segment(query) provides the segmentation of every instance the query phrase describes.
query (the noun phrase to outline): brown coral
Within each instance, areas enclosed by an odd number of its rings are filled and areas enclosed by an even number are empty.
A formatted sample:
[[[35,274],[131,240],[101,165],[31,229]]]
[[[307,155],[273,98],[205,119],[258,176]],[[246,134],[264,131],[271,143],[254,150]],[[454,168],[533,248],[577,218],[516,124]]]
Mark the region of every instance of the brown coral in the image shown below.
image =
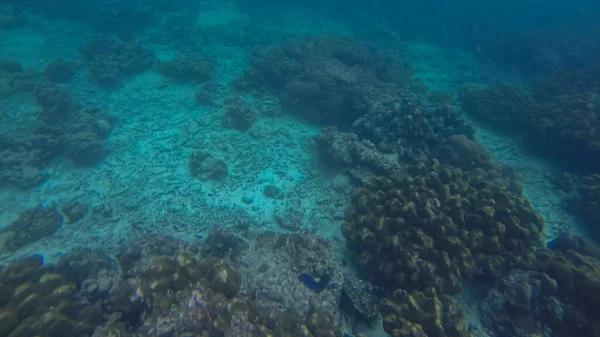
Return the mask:
[[[462,282],[469,279],[474,272],[485,277],[497,278],[512,268],[530,266],[534,257],[534,245],[539,240],[544,222],[524,197],[509,193],[502,187],[478,176],[451,166],[432,160],[415,162],[400,173],[387,178],[376,178],[353,192],[351,206],[347,212],[343,232],[355,260],[363,270],[374,276],[377,281],[391,287],[400,287],[411,290],[433,286],[443,293],[453,294],[460,291]]]

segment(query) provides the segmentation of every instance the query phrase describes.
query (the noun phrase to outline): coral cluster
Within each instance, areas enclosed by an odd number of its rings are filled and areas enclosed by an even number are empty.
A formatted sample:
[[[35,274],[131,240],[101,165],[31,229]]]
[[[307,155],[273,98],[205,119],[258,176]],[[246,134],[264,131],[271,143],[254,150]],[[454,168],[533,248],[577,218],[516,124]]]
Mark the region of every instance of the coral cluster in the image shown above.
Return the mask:
[[[335,317],[315,301],[298,303],[304,310],[295,310],[294,303],[274,305],[273,298],[283,296],[294,302],[304,297],[291,297],[289,290],[311,296],[328,302],[332,286],[338,293],[341,289],[332,285],[318,295],[305,288],[294,278],[282,279],[281,274],[288,276],[303,271],[319,275],[329,272],[326,265],[330,259],[326,245],[315,237],[295,236],[282,236],[271,234],[258,239],[258,250],[254,258],[262,259],[262,265],[242,264],[230,259],[208,256],[201,259],[196,245],[164,237],[150,237],[125,243],[114,260],[99,251],[84,249],[76,249],[61,258],[56,265],[42,265],[42,257],[36,256],[14,261],[0,270],[0,336],[90,337],[127,336],[187,336],[206,337],[233,336],[266,337],[274,336],[341,337]],[[282,263],[286,267],[274,265],[266,284],[258,279],[265,263]],[[281,261],[273,261],[271,256],[265,257],[264,253],[277,248],[287,257]],[[282,290],[273,289],[267,293],[265,287],[279,284]],[[243,275],[252,276],[250,280],[244,280]],[[282,280],[294,283],[282,285]],[[250,297],[241,293],[243,288]],[[337,280],[337,276],[332,275],[331,280]]]
[[[228,99],[225,102],[224,114],[222,118],[222,125],[223,127],[236,129],[241,131],[245,131],[249,129],[256,119],[256,113],[249,103],[245,101],[238,97],[234,98]]]
[[[537,269],[553,278],[558,283],[558,296],[562,302],[556,310],[558,319],[552,327],[553,335],[562,336],[581,336],[590,337],[600,335],[600,316],[597,310],[600,291],[600,261],[598,260],[600,248],[589,244],[581,245],[581,240],[573,240],[563,236],[556,245],[549,244],[552,249],[544,249],[537,252]]]
[[[377,174],[391,174],[400,169],[400,166],[396,156],[392,154],[388,155],[384,154],[377,150],[376,146],[368,140],[363,140],[357,135],[353,133],[349,133],[339,132],[337,127],[326,127],[321,130],[319,134],[315,138],[315,144],[318,152],[322,160],[330,166],[344,169],[363,166],[367,167]]]
[[[497,282],[482,301],[481,310],[484,324],[488,327],[498,336],[528,337],[537,335],[548,336],[552,326],[559,324],[562,319],[561,314],[561,304],[557,298],[558,283],[546,274],[534,271],[515,270]]]
[[[54,139],[54,151],[57,155],[64,154],[76,164],[82,166],[88,166],[93,165],[100,161],[108,152],[103,143],[104,138],[108,136],[112,128],[110,118],[101,113],[98,109],[81,107],[78,103],[71,101],[66,92],[53,85],[45,85],[37,88],[35,93],[36,101],[42,108],[39,117],[42,124],[37,131]]]
[[[427,287],[434,287],[442,293],[455,294],[459,292],[463,282],[470,279],[473,273],[486,278],[498,278],[513,268],[530,266],[534,259],[534,247],[540,238],[543,227],[543,219],[532,208],[528,200],[521,195],[512,194],[499,184],[476,172],[469,172],[434,160],[416,161],[403,171],[389,177],[376,178],[353,192],[351,206],[348,210],[343,228],[343,233],[354,259],[363,271],[368,273],[379,283],[391,287],[412,290],[421,290]]]
[[[579,170],[596,172],[600,171],[600,162],[594,159],[600,156],[600,118],[600,94],[599,67],[566,72],[560,72],[537,81],[532,87],[533,95],[527,95],[519,92],[515,89],[505,85],[498,85],[486,88],[463,90],[460,96],[461,103],[467,112],[494,127],[500,127],[511,131],[515,130],[526,131],[526,144],[539,153],[554,158],[561,158]]]
[[[374,110],[356,120],[352,128],[359,136],[376,144],[379,151],[386,153],[397,153],[400,158],[408,161],[436,154],[443,139],[456,134],[463,134],[470,138],[474,136],[474,128],[461,118],[459,110],[447,104],[428,104],[425,100],[407,99],[401,101],[391,106]]]
[[[398,289],[388,298],[382,299],[381,306],[385,331],[392,337],[465,337],[470,336],[463,322],[463,314],[456,301],[451,297],[447,295],[439,295],[433,287],[427,287],[422,292],[418,291],[407,292],[406,290]]]
[[[199,178],[201,180],[222,180],[228,175],[228,169],[226,163],[222,160],[217,159],[208,153],[199,151],[191,152],[188,162],[188,167],[192,176]]]
[[[283,105],[309,121],[331,125],[349,125],[357,118],[374,109],[387,104],[392,104],[396,91],[410,80],[412,71],[399,53],[388,51],[378,51],[350,38],[327,35],[317,35],[285,41],[274,47],[255,51],[240,80],[241,85],[264,86],[273,90],[279,95]]]
[[[375,289],[372,284],[352,274],[346,273],[344,277],[342,292],[341,306],[348,312],[355,315],[357,319],[363,319],[370,320],[375,318],[379,312],[380,307],[378,298],[375,294]]]
[[[53,266],[42,265],[42,258],[38,256],[32,256],[13,262],[0,270],[0,336],[37,336],[60,337],[92,336],[97,325],[101,324],[104,318],[100,303],[89,302],[78,294],[78,285],[70,281]]]
[[[527,126],[534,103],[532,98],[522,93],[510,86],[502,84],[497,84],[493,86],[481,88],[463,88],[459,94],[459,100],[464,110],[477,119],[489,124],[497,127],[512,128],[517,127],[522,128]]]
[[[109,151],[104,147],[103,141],[111,131],[113,119],[94,108],[85,108],[70,99],[66,92],[54,85],[40,85],[35,91],[36,101],[42,109],[28,136],[18,130],[7,132],[0,137],[0,143],[3,147],[0,151],[0,183],[8,183],[23,188],[35,186],[45,179],[43,170],[51,159],[63,155],[72,160],[76,165],[83,166],[94,165],[104,157]]]
[[[489,329],[490,335],[499,337],[506,336],[526,337],[535,336],[556,336],[560,337],[577,336],[591,337],[600,334],[600,326],[596,309],[598,302],[598,293],[600,285],[600,247],[595,244],[580,237],[576,237],[563,232],[559,237],[548,244],[548,249],[544,248],[537,251],[535,268],[530,270],[514,270],[505,277],[499,280],[489,289],[480,304],[483,325]]]
[[[138,74],[152,67],[155,60],[154,54],[143,49],[140,43],[136,42],[118,40],[105,37],[98,37],[88,42],[80,49],[91,77],[101,86],[110,86],[119,83],[124,77]]]

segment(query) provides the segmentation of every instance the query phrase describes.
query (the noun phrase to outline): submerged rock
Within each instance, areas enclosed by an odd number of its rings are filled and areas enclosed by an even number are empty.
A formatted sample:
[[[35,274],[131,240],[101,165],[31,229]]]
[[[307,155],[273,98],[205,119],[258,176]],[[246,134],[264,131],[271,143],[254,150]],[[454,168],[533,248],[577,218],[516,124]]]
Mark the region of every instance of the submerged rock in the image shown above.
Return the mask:
[[[188,167],[192,175],[202,180],[222,180],[228,175],[228,169],[226,163],[222,160],[217,159],[205,152],[197,151],[191,154],[188,161]]]
[[[372,284],[357,277],[357,276],[346,273],[344,277],[342,292],[343,297],[347,302],[350,306],[342,306],[344,308],[351,309],[348,307],[352,306],[354,312],[359,314],[366,319],[370,320],[376,317],[379,312],[379,299],[375,296]]]
[[[1,235],[3,243],[2,247],[2,251],[14,251],[24,246],[39,240],[52,234],[59,228],[62,221],[60,214],[53,208],[48,208],[38,207],[26,211],[20,214],[18,219],[11,223],[2,231]]]

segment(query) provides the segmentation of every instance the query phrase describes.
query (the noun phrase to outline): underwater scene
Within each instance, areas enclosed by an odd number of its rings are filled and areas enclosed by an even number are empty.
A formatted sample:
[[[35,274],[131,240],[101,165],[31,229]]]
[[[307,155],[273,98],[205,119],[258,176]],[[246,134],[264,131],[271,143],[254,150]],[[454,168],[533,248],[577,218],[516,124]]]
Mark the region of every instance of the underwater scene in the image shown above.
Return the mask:
[[[384,0],[0,0],[0,337],[600,337],[600,18],[600,1]]]

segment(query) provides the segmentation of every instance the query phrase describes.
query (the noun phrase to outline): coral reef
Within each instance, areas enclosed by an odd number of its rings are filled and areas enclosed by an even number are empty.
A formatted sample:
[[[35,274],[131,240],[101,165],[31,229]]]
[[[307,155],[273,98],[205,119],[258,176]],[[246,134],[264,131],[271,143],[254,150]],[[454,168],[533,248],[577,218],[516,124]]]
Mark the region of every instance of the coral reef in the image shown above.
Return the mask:
[[[519,92],[514,88],[510,86],[502,84],[497,84],[492,86],[481,88],[464,88],[460,91],[458,99],[465,111],[476,119],[493,126],[507,130],[514,130],[514,128],[523,128],[527,126],[530,118],[529,116],[534,108],[534,102],[532,98],[524,94]]]
[[[579,165],[583,168],[596,172],[600,171],[600,165],[597,160],[591,159],[600,156],[600,121],[597,117],[600,113],[600,91],[596,92],[586,92],[570,95],[564,95],[556,96],[549,100],[539,102],[531,120],[534,131],[530,133],[531,143],[543,147],[542,151],[546,151],[547,154],[564,158]]]
[[[294,232],[299,231],[306,227],[306,223],[305,219],[306,210],[302,208],[297,205],[286,205],[282,208],[275,209],[273,213],[273,219],[276,224],[282,229]]]
[[[51,82],[60,83],[64,83],[69,81],[75,74],[75,63],[66,61],[61,59],[57,59],[57,60],[50,62],[46,67],[44,71],[46,79]]]
[[[550,100],[556,96],[567,95],[572,95],[590,92],[600,92],[600,65],[596,66],[577,70],[557,72],[545,77],[539,79],[533,83],[532,87],[533,95],[540,100]]]
[[[54,208],[48,208],[36,207],[22,212],[17,219],[2,229],[1,236],[2,242],[1,251],[8,252],[14,251],[26,245],[30,244],[54,233],[60,226],[62,222],[60,214]]]
[[[442,142],[440,149],[439,157],[442,162],[446,163],[470,173],[479,180],[486,180],[498,186],[506,188],[508,192],[518,195],[522,195],[523,190],[522,177],[514,170],[510,167],[493,161],[489,152],[481,145],[463,135],[453,135]]]
[[[391,287],[412,290],[420,290],[432,286],[442,293],[455,294],[459,292],[464,281],[469,280],[474,273],[481,277],[494,279],[500,277],[513,268],[530,266],[534,259],[534,247],[540,239],[544,224],[541,216],[533,210],[528,200],[521,195],[511,194],[502,186],[479,175],[433,160],[415,161],[402,171],[387,178],[383,177],[375,178],[353,192],[343,229],[349,249],[360,268],[371,276],[376,283]]]
[[[42,257],[34,256],[12,262],[0,269],[0,331],[1,336],[95,337],[122,336],[202,336],[207,337],[230,336],[266,337],[271,336],[293,337],[300,336],[325,337],[342,337],[339,327],[340,317],[336,310],[341,290],[342,275],[339,267],[333,266],[330,249],[325,241],[313,235],[283,235],[272,233],[256,234],[251,253],[247,244],[221,230],[213,232],[202,246],[207,249],[198,249],[198,242],[185,242],[162,236],[151,236],[122,243],[116,261],[98,250],[76,248],[60,259],[56,265],[42,265]],[[299,273],[314,275],[327,282],[321,291],[315,292],[301,285],[295,276]],[[239,253],[213,256],[218,253],[213,240],[240,248]]]
[[[198,83],[210,80],[212,78],[215,66],[215,62],[201,55],[179,55],[172,59],[167,61],[156,60],[156,68],[159,73],[165,76],[182,81],[186,81]]]
[[[192,176],[199,178],[201,180],[222,180],[227,176],[228,172],[227,166],[225,162],[215,158],[207,152],[196,151],[191,153],[188,162],[188,167]]]
[[[375,294],[375,289],[372,284],[359,278],[355,275],[345,273],[342,291],[342,297],[341,302],[342,308],[357,316],[356,318],[361,319],[372,320],[377,317],[379,310],[379,300]]]
[[[155,61],[154,53],[144,50],[139,42],[122,41],[105,37],[98,37],[82,45],[81,52],[91,77],[101,86],[111,86],[116,84],[127,76],[138,74],[152,67]]]
[[[532,271],[514,270],[497,282],[482,301],[481,310],[484,325],[492,330],[496,336],[511,336],[518,337],[541,336],[552,336],[551,327],[561,323],[561,304],[556,297],[558,286],[556,281],[543,273]]]
[[[234,232],[230,230],[215,226],[210,231],[203,246],[202,253],[203,256],[209,256],[215,258],[226,259],[237,263],[241,256],[250,246]]]
[[[326,35],[315,35],[286,41],[274,47],[255,50],[248,65],[239,81],[241,86],[264,86],[273,90],[280,96],[281,102],[291,110],[309,121],[331,125],[351,125],[354,120],[381,105],[392,104],[394,93],[409,81],[412,73],[411,68],[398,52],[376,50],[362,43],[346,37]]]
[[[598,81],[599,67],[568,72],[560,72],[537,81],[532,87],[533,95],[526,95],[509,86],[500,84],[488,88],[466,89],[461,92],[460,99],[465,111],[493,127],[500,127],[507,130],[527,131],[524,138],[525,144],[539,154],[554,159],[562,159],[575,169],[585,172],[600,172],[600,162],[591,159],[600,156],[600,123],[597,117],[600,112],[600,81]]]
[[[67,93],[55,85],[40,85],[35,91],[36,102],[42,107],[42,111],[38,113],[38,118],[32,126],[28,126],[27,135],[19,131],[8,131],[0,137],[0,143],[3,147],[0,151],[0,183],[8,183],[21,188],[25,188],[37,185],[45,179],[44,169],[50,160],[58,156],[64,155],[73,161],[77,166],[91,166],[100,161],[109,151],[104,147],[103,141],[111,131],[114,119],[93,108],[85,108],[70,99]]]
[[[281,284],[281,275],[271,281],[266,277],[256,273],[262,263],[285,263],[318,274],[320,269],[306,268],[328,262],[327,248],[313,238],[281,236],[267,233],[258,239],[254,256],[265,261],[258,265],[255,261],[232,267],[241,256],[222,254],[226,259],[210,257],[203,260],[196,260],[195,245],[163,237],[146,238],[124,245],[119,258],[125,272],[123,281],[111,293],[109,306],[116,313],[110,321],[98,328],[95,337],[115,335],[128,336],[132,333],[142,335],[162,335],[183,336],[191,333],[195,336],[297,336],[332,337],[341,335],[331,314],[307,303],[304,311],[294,310],[292,302],[277,306],[273,305],[273,298],[284,296],[291,300],[290,294],[282,291],[289,285]],[[204,251],[214,254],[219,250],[214,247],[213,239],[218,238],[223,242],[239,242],[238,238],[230,237],[220,229],[209,236],[206,241],[213,247]],[[287,254],[279,254],[283,261],[273,261],[273,255],[265,253],[274,248],[294,253],[295,260],[288,260]],[[272,269],[275,273],[288,275],[287,270],[280,267]],[[242,280],[242,275],[253,275],[251,279]],[[320,296],[332,296],[325,290]],[[241,294],[242,289],[246,294],[252,294],[251,298]],[[249,257],[244,247],[244,258]]]
[[[38,256],[31,256],[11,263],[2,269],[0,275],[0,336],[38,336],[59,337],[92,336],[97,325],[101,324],[103,320],[103,311],[100,303],[89,302],[79,296],[77,286],[69,281],[52,266],[42,265],[42,258]]]
[[[597,309],[600,300],[597,294],[600,294],[600,261],[596,258],[571,249],[578,244],[575,243],[565,244],[563,239],[563,244],[552,247],[559,250],[542,249],[537,252],[537,269],[555,279],[558,285],[558,297],[564,302],[554,310],[561,319],[552,326],[553,336],[583,336],[587,337],[597,336],[600,332],[600,318]],[[600,248],[595,247],[593,251],[598,251]]]
[[[42,124],[36,131],[56,140],[53,142],[55,155],[64,154],[78,166],[91,166],[103,159],[108,152],[101,141],[110,133],[112,119],[94,108],[84,108],[69,99],[68,94],[54,85],[45,85],[37,88],[35,94],[37,103],[42,107],[39,118]]]
[[[396,155],[390,154],[384,154],[378,151],[375,145],[367,140],[361,140],[356,134],[339,132],[337,127],[327,127],[322,129],[315,139],[316,148],[322,160],[330,166],[345,169],[362,165],[371,169],[374,173],[381,174],[391,174],[399,170],[400,166]]]
[[[434,155],[439,151],[442,140],[452,135],[463,134],[471,140],[475,132],[474,128],[460,117],[460,111],[448,104],[429,104],[426,100],[409,99],[405,98],[392,106],[378,109],[370,112],[354,121],[352,129],[362,138],[369,140],[377,145],[378,150],[387,153],[397,153],[400,158],[408,161]]]
[[[445,295],[438,295],[434,287],[424,288],[423,292],[417,291],[408,292],[401,289],[396,290],[392,294],[381,301],[381,310],[383,315],[384,329],[391,337],[465,337],[470,336],[463,322],[463,314],[458,304],[452,297]]]
[[[292,234],[280,234],[267,232],[255,235],[253,247],[245,254],[244,261],[249,265],[241,268],[244,275],[254,275],[254,277],[246,279],[243,284],[244,293],[253,294],[255,306],[260,310],[268,311],[274,308],[285,308],[304,316],[309,314],[313,308],[321,308],[327,310],[332,315],[335,322],[339,324],[342,318],[339,306],[342,292],[343,274],[339,265],[334,261],[329,243],[316,235],[303,232]],[[314,289],[307,286],[300,278],[303,273],[319,283],[324,280],[325,289]]]
[[[225,104],[224,113],[222,119],[222,125],[223,127],[236,129],[240,131],[245,131],[250,128],[256,119],[256,113],[251,105],[238,97],[226,99]]]

